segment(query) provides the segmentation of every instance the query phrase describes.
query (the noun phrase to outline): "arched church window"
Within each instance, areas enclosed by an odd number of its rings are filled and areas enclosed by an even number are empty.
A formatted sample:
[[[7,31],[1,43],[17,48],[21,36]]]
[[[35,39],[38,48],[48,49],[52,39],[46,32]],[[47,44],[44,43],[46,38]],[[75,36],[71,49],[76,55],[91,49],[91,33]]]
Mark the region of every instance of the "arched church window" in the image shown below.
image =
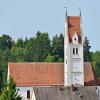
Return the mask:
[[[75,48],[73,48],[73,55],[75,55]]]
[[[78,48],[76,48],[76,53],[78,56]]]

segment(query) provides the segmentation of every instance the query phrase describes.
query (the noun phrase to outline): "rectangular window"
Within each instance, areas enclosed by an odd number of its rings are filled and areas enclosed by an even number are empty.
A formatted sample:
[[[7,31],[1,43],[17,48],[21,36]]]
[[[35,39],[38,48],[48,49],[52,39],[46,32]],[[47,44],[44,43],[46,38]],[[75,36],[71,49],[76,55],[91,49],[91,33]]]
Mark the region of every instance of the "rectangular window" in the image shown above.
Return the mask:
[[[80,76],[73,76],[73,84],[75,85],[79,85],[80,83]]]
[[[67,61],[66,59],[66,63],[67,65]]]
[[[75,55],[75,48],[73,48],[73,55]]]
[[[78,56],[78,48],[76,48],[76,53]]]
[[[30,90],[27,90],[27,99],[30,99]]]

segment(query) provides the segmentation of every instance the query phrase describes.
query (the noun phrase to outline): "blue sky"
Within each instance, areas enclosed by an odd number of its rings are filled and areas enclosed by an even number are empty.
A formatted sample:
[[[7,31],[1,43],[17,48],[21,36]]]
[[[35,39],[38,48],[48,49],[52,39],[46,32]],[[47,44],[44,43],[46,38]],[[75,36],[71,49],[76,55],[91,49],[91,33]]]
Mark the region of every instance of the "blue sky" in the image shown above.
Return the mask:
[[[79,15],[79,11],[78,8],[82,8],[82,15],[83,27],[84,35],[86,35],[89,39],[92,46],[92,50],[100,50],[100,41],[99,37],[100,21],[100,15],[99,11],[100,7],[100,0],[0,0],[0,35],[5,34],[9,34],[14,39],[21,38],[19,37],[25,38],[26,36],[29,37],[33,36],[39,30],[42,32],[48,32],[50,36],[51,37],[57,34],[65,32],[64,31],[64,14],[65,12],[64,7],[67,6],[68,8],[68,15]]]

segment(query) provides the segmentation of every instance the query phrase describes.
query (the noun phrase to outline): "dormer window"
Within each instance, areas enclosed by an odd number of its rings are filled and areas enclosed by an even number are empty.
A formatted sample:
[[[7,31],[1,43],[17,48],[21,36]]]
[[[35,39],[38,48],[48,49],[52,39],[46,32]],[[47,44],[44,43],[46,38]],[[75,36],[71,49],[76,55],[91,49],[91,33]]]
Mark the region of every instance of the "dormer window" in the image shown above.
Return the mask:
[[[74,38],[75,41],[78,39]]]
[[[78,44],[78,36],[76,32],[75,32],[72,38],[73,44]]]

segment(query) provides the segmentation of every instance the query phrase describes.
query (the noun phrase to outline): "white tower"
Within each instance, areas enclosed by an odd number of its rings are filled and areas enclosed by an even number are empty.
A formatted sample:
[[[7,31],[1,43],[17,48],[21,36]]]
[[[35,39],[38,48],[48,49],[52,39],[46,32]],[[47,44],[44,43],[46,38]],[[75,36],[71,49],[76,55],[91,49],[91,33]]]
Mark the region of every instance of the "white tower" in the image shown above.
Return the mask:
[[[65,23],[65,29],[64,44],[64,86],[65,86],[69,87],[73,85],[76,86],[84,86],[84,67],[83,63],[84,65],[83,60],[83,35],[81,27],[82,22],[81,21],[81,14],[80,12],[80,16],[67,16],[67,12],[66,10]]]

